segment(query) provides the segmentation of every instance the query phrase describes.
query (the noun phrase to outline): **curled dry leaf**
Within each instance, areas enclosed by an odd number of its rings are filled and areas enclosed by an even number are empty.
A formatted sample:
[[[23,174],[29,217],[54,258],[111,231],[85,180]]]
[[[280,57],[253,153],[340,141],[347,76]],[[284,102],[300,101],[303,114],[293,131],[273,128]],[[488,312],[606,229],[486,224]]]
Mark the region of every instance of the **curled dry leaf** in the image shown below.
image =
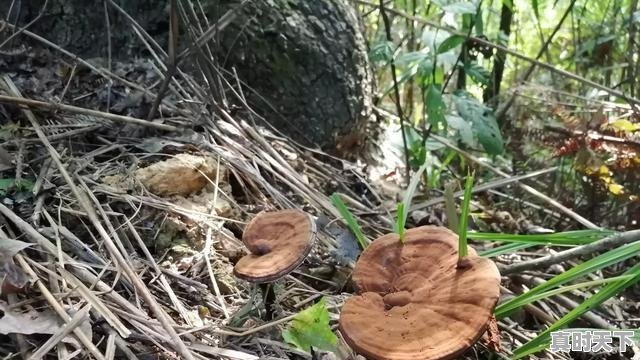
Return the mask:
[[[28,282],[28,278],[24,272],[13,262],[13,256],[22,250],[30,246],[30,244],[20,241],[9,239],[0,239],[0,294],[5,294],[22,292]]]
[[[210,182],[215,181],[216,171],[216,162],[211,158],[186,154],[179,154],[166,160],[155,163],[147,167],[139,169],[134,173],[136,177],[148,190],[157,195],[162,196],[180,195],[185,196],[202,189]]]
[[[377,239],[363,252],[354,269],[353,280],[359,294],[345,301],[340,317],[340,330],[348,344],[360,354],[372,359],[399,360],[455,359],[476,342],[485,331],[499,296],[500,275],[494,263],[487,259],[478,257],[473,249],[469,248],[464,267],[458,267],[457,236],[447,228],[424,226],[406,231],[404,245],[399,242],[397,234],[388,234]]]
[[[0,309],[4,314],[0,319],[0,334],[6,335],[11,334],[21,334],[25,335],[38,334],[55,334],[60,331],[63,324],[59,316],[52,310],[38,311],[31,309],[24,311],[20,311],[17,309],[10,309],[6,302],[0,301]],[[90,340],[92,336],[92,328],[89,317],[87,315],[78,327]],[[66,336],[62,341],[72,345],[77,348],[81,348],[79,342],[72,336]],[[68,307],[67,311],[71,317],[77,311]]]

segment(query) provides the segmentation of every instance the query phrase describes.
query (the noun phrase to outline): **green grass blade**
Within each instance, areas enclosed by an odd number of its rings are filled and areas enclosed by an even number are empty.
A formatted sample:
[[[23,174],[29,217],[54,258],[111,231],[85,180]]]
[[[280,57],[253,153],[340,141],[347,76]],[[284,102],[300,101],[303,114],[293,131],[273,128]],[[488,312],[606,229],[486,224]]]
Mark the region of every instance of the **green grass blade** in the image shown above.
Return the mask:
[[[578,289],[606,284],[617,281],[623,280],[627,280],[633,277],[632,275],[623,275],[614,277],[596,280],[570,285],[562,287],[552,290],[537,294],[531,296],[512,303],[507,307],[503,309],[504,312],[508,312],[530,303],[544,299],[553,296]]]
[[[397,219],[395,227],[395,231],[399,236],[400,242],[404,244],[405,225],[404,221],[400,221],[400,219],[405,219],[406,222],[406,211],[405,204],[400,202],[397,206]]]
[[[353,215],[348,209],[338,194],[335,193],[331,195],[331,199],[333,204],[339,212],[349,228],[356,238],[361,248],[364,249],[367,247],[370,242],[364,235],[357,221]]]
[[[494,233],[472,232],[467,233],[468,238],[476,240],[522,243],[540,245],[569,246],[584,245],[614,234],[617,232],[609,230],[578,230],[572,231],[547,234],[530,234],[526,235],[516,234]]]
[[[555,331],[564,327],[586,312],[600,305],[607,300],[616,295],[620,292],[640,281],[640,263],[627,270],[623,275],[628,275],[630,278],[614,282],[607,285],[598,292],[583,302],[549,327],[545,331],[541,332],[538,336],[514,351],[513,358],[518,359],[548,348],[550,341],[550,334]]]
[[[409,185],[407,189],[402,203],[398,205],[397,215],[395,228],[400,237],[400,241],[403,242],[404,238],[404,230],[409,209],[416,190],[418,185],[421,180],[423,172],[426,170],[427,164],[426,161],[414,174],[411,179]]]
[[[470,202],[474,178],[472,174],[468,174],[466,179],[465,186],[465,190],[463,200],[461,207],[461,215],[459,221],[459,228],[458,232],[459,242],[459,246],[458,250],[459,254],[459,259],[461,259],[467,255],[467,231],[469,212],[469,206]]]
[[[454,195],[454,187],[456,183],[453,181],[446,183],[444,190],[445,206],[445,212],[447,219],[447,224],[449,229],[455,232],[458,232],[459,226],[459,221],[457,212],[456,201]]]
[[[640,241],[630,244],[624,245],[593,258],[570,269],[569,270],[554,277],[525,293],[513,298],[497,307],[495,311],[496,318],[500,318],[505,316],[509,313],[503,309],[511,308],[511,304],[515,302],[549,290],[566,283],[577,279],[585,275],[590,273],[635,256],[640,252]]]
[[[481,251],[478,254],[481,256],[489,258],[499,256],[499,255],[511,253],[533,246],[533,245],[525,243],[507,243],[509,244],[502,245],[489,250]]]

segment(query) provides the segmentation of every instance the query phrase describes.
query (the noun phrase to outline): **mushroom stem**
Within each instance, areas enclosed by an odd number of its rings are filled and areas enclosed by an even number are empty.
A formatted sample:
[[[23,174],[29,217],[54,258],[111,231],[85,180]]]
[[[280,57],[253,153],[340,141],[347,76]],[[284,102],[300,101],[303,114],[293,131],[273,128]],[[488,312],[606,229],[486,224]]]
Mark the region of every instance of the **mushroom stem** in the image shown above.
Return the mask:
[[[273,317],[275,301],[275,293],[272,284],[268,283],[260,283],[259,286],[262,292],[263,296],[263,302],[265,309],[265,319],[270,321]]]

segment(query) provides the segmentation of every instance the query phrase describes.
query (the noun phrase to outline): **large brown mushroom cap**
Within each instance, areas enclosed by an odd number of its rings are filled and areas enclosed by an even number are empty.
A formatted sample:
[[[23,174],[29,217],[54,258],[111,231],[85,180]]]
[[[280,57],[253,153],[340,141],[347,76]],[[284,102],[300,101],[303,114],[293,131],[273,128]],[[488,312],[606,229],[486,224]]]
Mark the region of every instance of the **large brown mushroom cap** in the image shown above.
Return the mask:
[[[400,243],[397,234],[388,234],[377,239],[363,252],[354,269],[353,280],[359,295],[348,299],[342,309],[340,317],[340,329],[346,341],[359,353],[371,359],[399,360],[454,359],[475,343],[484,332],[499,296],[500,275],[493,261],[479,257],[470,247],[464,266],[458,267],[458,236],[446,228],[427,226],[406,230],[404,245]]]
[[[283,210],[272,212],[262,212],[249,222],[244,231],[242,241],[251,253],[240,259],[234,268],[234,275],[247,281],[261,283],[273,281],[289,273],[301,264],[310,251],[316,234],[315,224],[309,214],[296,210]]]

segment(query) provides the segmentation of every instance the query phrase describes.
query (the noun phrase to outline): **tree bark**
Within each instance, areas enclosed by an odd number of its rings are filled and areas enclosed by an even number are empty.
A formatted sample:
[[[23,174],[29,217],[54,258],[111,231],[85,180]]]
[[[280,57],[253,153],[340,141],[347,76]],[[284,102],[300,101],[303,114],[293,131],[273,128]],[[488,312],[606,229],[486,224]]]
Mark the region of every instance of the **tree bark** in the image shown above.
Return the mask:
[[[371,114],[372,77],[358,15],[348,0],[254,0],[246,2],[241,8],[235,20],[213,39],[217,46],[213,60],[228,70],[228,74],[236,73],[245,87],[243,92],[252,108],[279,130],[308,145],[333,146],[337,139],[359,134],[354,144],[359,144]],[[112,7],[108,5],[110,26],[107,30],[103,0],[50,0],[43,12],[44,0],[16,1],[9,15],[10,1],[0,1],[0,15],[20,28],[37,18],[29,30],[84,58],[107,57],[109,43],[114,60],[123,61],[147,55],[146,49],[124,17]],[[114,0],[152,36],[166,50],[169,29],[168,0]],[[230,8],[241,4],[241,0],[204,0],[203,5],[211,25]],[[18,48],[24,41],[24,37],[18,37],[0,51]],[[181,38],[181,47],[189,46],[186,35]],[[236,80],[229,75],[230,84],[235,84]],[[182,30],[190,24],[181,24]]]
[[[263,0],[247,3],[234,22],[227,27],[221,37],[218,51],[219,62],[223,67],[236,70],[241,80],[249,86],[245,93],[250,104],[280,130],[310,143],[325,146],[332,144],[338,137],[350,134],[369,118],[371,110],[372,76],[368,62],[365,41],[361,32],[358,15],[346,0]],[[223,7],[219,15],[227,10]]]

